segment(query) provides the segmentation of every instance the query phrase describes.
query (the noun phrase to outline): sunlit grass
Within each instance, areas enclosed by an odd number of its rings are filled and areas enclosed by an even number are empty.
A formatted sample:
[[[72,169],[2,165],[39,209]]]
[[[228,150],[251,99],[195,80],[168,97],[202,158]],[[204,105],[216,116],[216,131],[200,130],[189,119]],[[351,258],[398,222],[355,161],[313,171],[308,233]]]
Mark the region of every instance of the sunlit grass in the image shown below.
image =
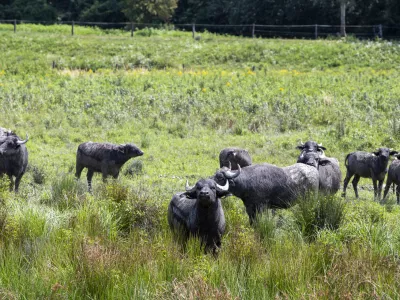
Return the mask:
[[[70,26],[52,26],[18,25],[17,34],[12,33],[10,25],[0,25],[0,98],[1,126],[13,129],[21,136],[29,133],[28,151],[31,166],[21,182],[19,195],[9,194],[7,178],[0,181],[0,298],[193,299],[346,298],[399,297],[398,270],[400,231],[398,224],[400,209],[393,201],[393,194],[384,205],[373,202],[372,182],[368,179],[361,180],[360,200],[355,200],[351,186],[346,200],[335,197],[303,202],[287,210],[269,211],[259,216],[252,228],[241,200],[234,197],[223,198],[227,228],[218,257],[203,253],[198,240],[190,239],[186,249],[174,241],[166,219],[167,206],[174,194],[185,189],[186,178],[192,184],[199,179],[213,175],[218,167],[218,154],[223,147],[234,146],[248,149],[255,163],[267,162],[281,166],[293,165],[299,153],[295,148],[299,142],[314,139],[327,147],[326,155],[338,158],[343,173],[345,154],[355,150],[371,151],[380,146],[399,148],[398,124],[400,89],[398,64],[400,48],[396,43],[382,42],[269,40],[240,38],[204,33],[199,41],[193,41],[191,33],[147,29],[131,38],[128,31],[106,33],[97,29],[76,27],[76,36],[70,37]],[[103,183],[99,174],[93,177],[93,195],[87,193],[86,169],[79,181],[73,178],[77,145],[89,141],[120,143],[135,142],[146,154],[126,163],[119,178]]]

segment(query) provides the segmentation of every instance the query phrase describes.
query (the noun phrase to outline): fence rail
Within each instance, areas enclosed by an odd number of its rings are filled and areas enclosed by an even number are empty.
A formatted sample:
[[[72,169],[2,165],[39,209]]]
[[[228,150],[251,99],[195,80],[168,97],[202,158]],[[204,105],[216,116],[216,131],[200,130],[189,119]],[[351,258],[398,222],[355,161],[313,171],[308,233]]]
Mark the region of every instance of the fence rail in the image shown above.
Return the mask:
[[[274,25],[252,24],[233,25],[231,24],[199,24],[192,23],[188,24],[171,24],[169,28],[180,30],[191,31],[194,39],[197,33],[207,31],[217,33],[239,35],[251,37],[282,37],[315,39],[338,35],[340,31],[340,25],[311,24],[305,25]],[[71,36],[76,34],[74,27],[75,25],[95,27],[102,29],[120,29],[131,32],[133,38],[135,30],[141,29],[147,27],[157,28],[166,26],[163,24],[141,23],[125,22],[94,22],[72,21],[43,21],[21,20],[0,20],[0,24],[12,24],[14,32],[17,32],[17,28],[19,24],[66,25],[71,25]],[[346,31],[348,35],[352,35],[359,38],[400,38],[400,25],[392,26],[388,26],[381,24],[375,25],[346,25]]]

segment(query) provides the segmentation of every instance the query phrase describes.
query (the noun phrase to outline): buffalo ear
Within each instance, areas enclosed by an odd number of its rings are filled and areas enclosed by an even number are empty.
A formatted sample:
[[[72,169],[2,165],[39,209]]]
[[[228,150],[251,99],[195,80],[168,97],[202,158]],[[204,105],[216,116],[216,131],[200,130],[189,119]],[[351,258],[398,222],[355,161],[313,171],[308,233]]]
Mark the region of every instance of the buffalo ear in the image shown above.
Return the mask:
[[[375,156],[379,156],[380,151],[379,153],[379,151],[375,151],[371,153],[375,155]]]
[[[390,155],[393,155],[391,156],[396,155],[400,153],[398,151],[394,151],[394,150],[390,152]]]
[[[235,150],[231,150],[229,151],[228,151],[227,155],[230,156],[231,155],[235,156]]]
[[[320,146],[318,146],[318,150],[323,149],[321,150],[326,150],[326,147]]]
[[[304,150],[305,146],[303,145],[298,145],[297,147],[296,145],[296,149],[303,150]]]

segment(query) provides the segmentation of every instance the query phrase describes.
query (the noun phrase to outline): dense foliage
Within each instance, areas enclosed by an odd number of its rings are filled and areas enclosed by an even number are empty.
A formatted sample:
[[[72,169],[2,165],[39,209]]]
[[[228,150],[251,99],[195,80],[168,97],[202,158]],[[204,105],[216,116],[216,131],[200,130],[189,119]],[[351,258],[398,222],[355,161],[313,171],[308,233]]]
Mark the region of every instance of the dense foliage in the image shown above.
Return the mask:
[[[155,1],[133,0],[55,0],[51,1],[43,0],[5,0],[0,3],[0,19],[20,19],[50,21],[61,20],[116,22],[121,22],[133,19],[138,22],[158,22],[168,20],[177,5],[177,8],[173,16],[173,22],[178,23],[237,24],[249,24],[253,23],[262,24],[339,24],[339,0],[324,1],[314,0],[217,0],[171,0]],[[376,24],[395,25],[400,23],[400,3],[396,0],[354,0],[348,1],[348,24],[367,25]]]
[[[344,155],[356,149],[371,151],[378,146],[400,147],[399,99],[400,95],[399,44],[383,41],[361,42],[350,39],[313,41],[245,39],[205,33],[196,41],[187,33],[162,30],[139,30],[133,39],[127,32],[76,27],[77,36],[71,37],[68,26],[21,25],[14,35],[10,25],[0,25],[0,100],[1,126],[14,129],[21,136],[29,135],[30,166],[17,195],[8,192],[6,179],[0,180],[0,298],[11,299],[72,299],[190,299],[351,298],[399,298],[400,212],[392,194],[384,205],[374,202],[370,180],[361,180],[360,200],[356,200],[350,188],[347,201],[340,198],[305,199],[290,209],[261,215],[255,226],[250,226],[243,204],[235,196],[222,199],[228,228],[218,257],[204,254],[196,239],[190,240],[185,250],[173,240],[166,219],[167,206],[173,194],[184,189],[186,178],[192,184],[200,178],[212,175],[218,166],[218,152],[226,146],[238,146],[248,149],[255,163],[267,162],[282,166],[294,163],[299,152],[294,147],[302,140],[313,139],[324,144],[327,155],[337,157],[344,172]],[[95,176],[93,182],[94,194],[88,194],[84,176],[78,182],[73,178],[77,144],[88,140],[139,144],[145,155],[126,163],[119,179],[103,184],[100,176]]]

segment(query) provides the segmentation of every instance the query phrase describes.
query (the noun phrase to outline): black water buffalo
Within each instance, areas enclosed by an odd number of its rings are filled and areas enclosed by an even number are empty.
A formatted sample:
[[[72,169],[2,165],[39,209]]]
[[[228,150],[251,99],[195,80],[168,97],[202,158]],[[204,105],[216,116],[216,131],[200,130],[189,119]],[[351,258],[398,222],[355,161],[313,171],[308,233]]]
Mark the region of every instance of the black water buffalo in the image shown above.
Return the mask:
[[[190,235],[198,236],[205,247],[206,252],[212,250],[214,254],[221,245],[221,238],[225,231],[225,219],[224,214],[219,196],[219,192],[227,192],[229,185],[226,179],[224,186],[218,185],[213,179],[201,179],[193,187],[189,187],[186,183],[186,192],[181,192],[174,195],[168,207],[168,222],[172,230],[183,238],[184,243],[188,239]]]
[[[78,147],[76,159],[76,172],[75,176],[79,179],[83,168],[88,168],[87,177],[89,191],[91,191],[91,181],[94,172],[101,172],[103,177],[104,182],[109,174],[110,175],[117,179],[121,168],[130,158],[143,155],[143,152],[138,147],[133,144],[126,144],[116,145],[108,143],[101,143],[87,142],[79,145]]]
[[[0,137],[0,174],[2,177],[5,173],[9,177],[10,181],[10,191],[14,190],[14,182],[13,175],[15,178],[15,192],[18,192],[20,181],[26,170],[28,163],[28,152],[25,143],[29,140],[28,135],[25,140],[21,140],[18,136],[13,133],[9,135],[7,134],[2,134]]]
[[[0,128],[0,136],[4,136],[17,135],[14,132],[9,129],[8,129],[1,127]]]
[[[383,199],[386,199],[388,193],[391,185],[393,184],[394,186],[397,185],[396,192],[397,204],[400,204],[400,154],[396,154],[396,159],[391,162],[393,163],[390,164],[387,176],[386,185],[385,187]]]
[[[252,164],[252,160],[247,150],[238,148],[225,148],[220,152],[219,156],[220,168],[225,167],[230,167],[232,171],[233,170],[237,170],[239,164],[242,168],[248,166]]]
[[[372,178],[374,189],[374,195],[376,200],[379,201],[381,195],[382,187],[385,176],[387,172],[387,167],[389,160],[389,156],[392,155],[397,154],[397,151],[392,151],[387,148],[380,148],[376,151],[371,153],[367,152],[359,151],[353,152],[347,155],[345,160],[345,164],[347,169],[346,178],[344,179],[344,183],[342,196],[345,197],[346,195],[346,189],[349,182],[354,174],[354,178],[352,182],[355,193],[357,199],[359,197],[357,187],[359,181],[361,177],[366,178]],[[378,186],[376,185],[378,180]]]
[[[336,158],[326,157],[324,153],[325,147],[313,141],[307,141],[307,142],[296,147],[297,149],[302,150],[298,158],[297,163],[303,163],[314,166],[318,169],[319,175],[319,191],[323,194],[334,194],[340,189],[340,185],[342,178],[342,176],[339,165],[339,162]]]
[[[250,223],[253,223],[257,213],[268,208],[286,208],[292,205],[296,199],[309,196],[314,196],[318,193],[319,179],[318,170],[314,167],[300,163],[282,168],[269,164],[257,164],[238,169],[237,171],[232,171],[225,167],[222,168],[216,172],[213,178],[217,183],[221,184],[228,179],[229,183],[229,192],[242,200],[246,208],[246,211],[249,217]]]

